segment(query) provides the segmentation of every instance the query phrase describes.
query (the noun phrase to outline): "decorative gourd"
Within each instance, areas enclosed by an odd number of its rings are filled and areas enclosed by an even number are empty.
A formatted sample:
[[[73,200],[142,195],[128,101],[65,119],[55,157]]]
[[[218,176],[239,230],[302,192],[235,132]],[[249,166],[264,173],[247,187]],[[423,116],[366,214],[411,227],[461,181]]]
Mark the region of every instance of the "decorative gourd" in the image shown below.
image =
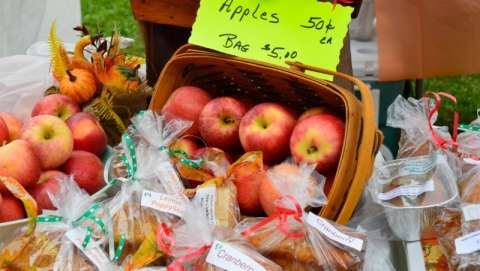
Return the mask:
[[[81,69],[72,69],[74,70],[67,71],[67,73],[60,82],[60,93],[66,95],[70,97],[80,104],[90,101],[94,95],[96,91],[96,83],[95,78],[93,74],[87,70]]]

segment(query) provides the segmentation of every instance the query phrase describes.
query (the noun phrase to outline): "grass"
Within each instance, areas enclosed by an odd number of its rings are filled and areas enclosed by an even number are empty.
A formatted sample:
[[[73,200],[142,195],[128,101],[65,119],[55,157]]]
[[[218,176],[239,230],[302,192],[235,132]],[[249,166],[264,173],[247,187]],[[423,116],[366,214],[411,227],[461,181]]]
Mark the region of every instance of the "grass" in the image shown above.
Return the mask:
[[[132,47],[125,50],[127,54],[142,56],[144,56],[144,45],[142,36],[141,36],[138,22],[134,18],[130,6],[130,0],[81,0],[82,16],[82,21],[93,33],[97,29],[107,35],[110,35],[115,28],[120,31],[121,35],[135,39],[135,43]]]
[[[110,34],[115,27],[120,31],[123,36],[131,37],[135,39],[135,43],[133,47],[126,50],[129,54],[144,56],[144,48],[143,39],[140,33],[138,24],[133,17],[130,7],[130,0],[81,0],[82,8],[82,21],[88,28],[93,30],[98,28],[106,34]],[[476,109],[480,107],[480,75],[473,75],[471,76],[465,76],[434,78],[425,80],[425,89],[435,91],[446,91],[456,96],[459,102],[457,109],[460,113],[462,123],[470,123],[476,116]],[[440,115],[439,122],[442,125],[451,123],[454,109],[454,105],[450,103],[446,103]]]

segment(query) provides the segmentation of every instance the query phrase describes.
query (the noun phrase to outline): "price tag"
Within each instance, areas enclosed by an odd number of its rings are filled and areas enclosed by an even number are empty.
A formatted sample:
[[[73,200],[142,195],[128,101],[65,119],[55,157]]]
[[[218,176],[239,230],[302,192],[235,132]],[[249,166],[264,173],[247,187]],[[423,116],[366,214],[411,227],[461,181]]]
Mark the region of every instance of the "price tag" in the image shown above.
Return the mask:
[[[66,232],[66,236],[77,248],[81,250],[84,254],[90,261],[92,263],[100,270],[111,270],[110,262],[108,258],[100,247],[94,246],[91,241],[86,248],[83,248],[82,243],[86,234],[84,230],[79,228],[75,228]]]
[[[417,197],[421,195],[426,192],[431,192],[435,190],[434,184],[433,180],[429,180],[423,184],[415,184],[403,185],[395,188],[387,192],[379,193],[377,195],[378,199],[382,200],[383,201],[387,201],[400,196],[415,197]]]
[[[210,225],[214,226],[217,224],[216,217],[215,207],[216,205],[216,187],[214,186],[210,186],[202,188],[201,188],[197,190],[194,198],[193,201],[194,202],[200,207],[208,221]]]
[[[212,246],[206,258],[206,262],[217,267],[227,270],[234,271],[241,271],[245,270],[254,271],[266,271],[266,269],[247,255],[235,248],[225,243],[219,241],[215,241]]]
[[[353,8],[339,5],[334,8],[330,2],[320,2],[316,0],[304,0],[300,2],[293,0],[201,0],[200,5],[189,42],[229,54],[279,65],[286,66],[285,61],[298,61],[303,63],[328,69],[335,70],[339,62],[340,51],[347,32]],[[331,76],[310,72],[315,76],[331,80]]]
[[[480,204],[470,204],[468,205],[462,206],[462,210],[465,221],[479,220],[480,218]]]
[[[476,232],[471,233],[459,238],[455,239],[455,245],[456,253],[459,254],[469,254],[474,252],[480,250],[480,231],[476,231]]]
[[[310,225],[315,228],[328,238],[339,243],[354,249],[358,251],[363,251],[363,240],[361,239],[350,236],[343,233],[338,230],[326,220],[310,212],[307,217],[306,222]]]
[[[161,193],[153,192],[155,191],[144,190],[142,194],[141,206],[152,208],[159,211],[169,213],[177,216],[182,218],[185,210],[185,202],[180,198]]]

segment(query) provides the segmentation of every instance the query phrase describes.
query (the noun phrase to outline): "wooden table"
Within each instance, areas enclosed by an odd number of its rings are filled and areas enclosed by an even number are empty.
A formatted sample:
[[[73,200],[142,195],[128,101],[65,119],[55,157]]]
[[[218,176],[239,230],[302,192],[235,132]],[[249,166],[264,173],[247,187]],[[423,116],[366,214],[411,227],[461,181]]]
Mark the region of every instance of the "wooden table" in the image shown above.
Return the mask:
[[[131,0],[131,6],[134,17],[140,22],[145,42],[145,50],[147,66],[147,80],[150,85],[154,85],[163,67],[177,49],[182,45],[188,42],[192,25],[199,5],[199,0]],[[344,41],[344,46],[341,51],[340,62],[336,69],[339,71],[352,75],[352,70],[349,38],[348,34]],[[353,90],[353,85],[349,82],[338,78],[334,78],[334,82],[348,89]],[[352,16],[355,17],[358,12],[361,2],[360,0]]]

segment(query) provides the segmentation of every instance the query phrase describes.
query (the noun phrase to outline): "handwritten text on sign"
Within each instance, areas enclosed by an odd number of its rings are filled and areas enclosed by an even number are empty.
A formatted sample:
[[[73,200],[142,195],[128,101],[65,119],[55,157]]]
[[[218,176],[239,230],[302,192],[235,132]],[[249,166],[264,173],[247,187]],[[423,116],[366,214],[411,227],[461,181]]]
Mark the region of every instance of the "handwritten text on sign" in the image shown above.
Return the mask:
[[[344,38],[347,32],[353,8],[337,5],[334,10],[331,3],[312,0],[201,0],[200,5],[189,42],[229,54],[286,66],[285,61],[299,61],[305,64],[336,70]],[[329,79],[332,77],[317,75]]]

